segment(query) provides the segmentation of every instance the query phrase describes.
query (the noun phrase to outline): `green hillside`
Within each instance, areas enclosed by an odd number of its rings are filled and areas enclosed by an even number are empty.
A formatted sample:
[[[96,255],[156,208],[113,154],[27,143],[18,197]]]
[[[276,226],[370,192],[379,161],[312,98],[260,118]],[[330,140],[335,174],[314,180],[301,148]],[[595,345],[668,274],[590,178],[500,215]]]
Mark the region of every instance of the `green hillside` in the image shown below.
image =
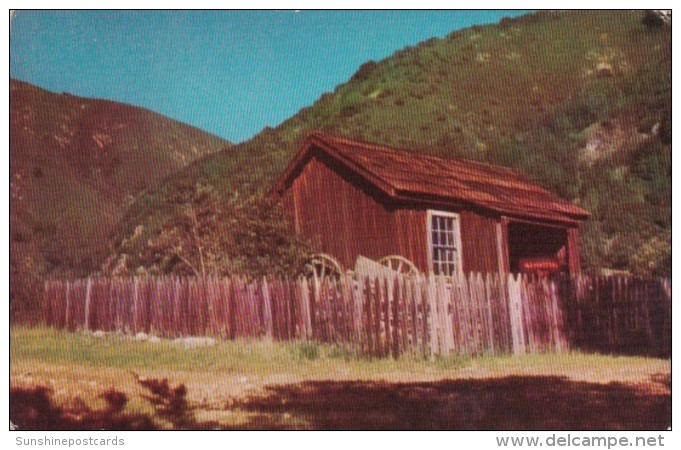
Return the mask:
[[[205,157],[168,179],[159,189],[146,191],[131,205],[115,236],[119,256],[125,254],[128,268],[145,265],[144,244],[179,213],[178,200],[197,185],[211,186],[225,199],[240,200],[267,190],[311,128],[448,157],[465,157],[516,168],[539,183],[589,210],[593,216],[583,229],[583,258],[586,269],[611,268],[645,274],[668,272],[670,259],[671,187],[671,26],[649,29],[643,25],[641,11],[544,12],[515,19],[503,19],[499,25],[469,28],[404,49],[384,60],[364,63],[352,78],[274,129],[269,128],[233,149]]]
[[[67,94],[55,94],[17,80],[10,80],[10,265],[12,284],[11,297],[21,296],[23,291],[34,288],[32,281],[46,275],[82,275],[96,269],[111,251],[109,237],[112,229],[136,194],[198,158],[231,146],[228,142],[199,130],[144,109],[109,101],[81,98]]]

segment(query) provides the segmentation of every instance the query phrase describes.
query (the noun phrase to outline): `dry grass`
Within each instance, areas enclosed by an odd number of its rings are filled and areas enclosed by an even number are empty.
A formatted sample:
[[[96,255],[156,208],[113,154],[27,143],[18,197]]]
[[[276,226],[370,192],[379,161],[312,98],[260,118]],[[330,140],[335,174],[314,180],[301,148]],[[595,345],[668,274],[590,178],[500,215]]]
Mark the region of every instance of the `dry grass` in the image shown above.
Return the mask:
[[[593,422],[607,428],[656,428],[667,419],[671,364],[669,360],[567,353],[538,355],[422,360],[414,358],[399,360],[367,360],[337,348],[307,343],[219,342],[212,346],[189,348],[170,341],[138,342],[123,336],[94,337],[83,333],[65,333],[39,328],[14,328],[11,333],[10,361],[11,389],[25,389],[43,385],[51,389],[54,402],[61,405],[86,404],[93,408],[105,408],[101,394],[113,388],[124,393],[129,400],[127,407],[133,413],[153,415],[155,410],[141,397],[145,390],[137,383],[134,373],[149,378],[168,378],[172,384],[185,384],[198,422],[210,422],[220,428],[352,428],[353,422],[362,428],[426,428],[430,427],[477,428],[483,425],[478,421],[456,422],[447,414],[436,412],[445,407],[439,399],[426,424],[409,415],[404,417],[394,415],[413,402],[413,397],[438,399],[449,398],[454,409],[462,407],[462,392],[473,393],[472,401],[479,417],[499,428],[519,425],[502,417],[491,421],[486,411],[492,411],[501,392],[517,393],[518,405],[530,403],[544,392],[545,401],[583,402],[586,397],[600,399],[593,405],[595,418],[603,416],[603,408],[612,408],[611,423]],[[351,404],[361,397],[366,410],[374,398],[375,420],[361,415],[352,407],[343,408],[343,394]],[[556,427],[560,423],[575,425],[574,418],[553,417],[549,422],[526,418],[528,428]],[[636,407],[629,407],[634,415],[613,415],[621,401],[643,402],[638,406],[641,416],[653,417],[637,423]],[[314,403],[300,404],[301,397],[313,399]],[[328,415],[329,405],[337,409],[337,414]],[[385,398],[391,398],[397,403],[387,406]],[[419,408],[425,408],[424,400],[419,400]],[[575,417],[584,416],[580,408]],[[509,420],[518,414],[508,414]]]

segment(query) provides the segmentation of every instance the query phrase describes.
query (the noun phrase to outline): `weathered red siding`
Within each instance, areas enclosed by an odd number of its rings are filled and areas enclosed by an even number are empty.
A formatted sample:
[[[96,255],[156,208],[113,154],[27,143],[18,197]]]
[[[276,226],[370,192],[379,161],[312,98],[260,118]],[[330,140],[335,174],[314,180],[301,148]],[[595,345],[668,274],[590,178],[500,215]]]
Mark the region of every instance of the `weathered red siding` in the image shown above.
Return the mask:
[[[411,261],[423,272],[428,272],[427,261],[427,236],[426,209],[409,208],[395,210],[396,229],[403,231],[399,234],[394,236],[398,244],[399,251],[395,253],[403,256]]]
[[[284,196],[284,202],[287,209],[293,212],[298,231],[318,242],[321,250],[334,256],[347,268],[353,268],[358,255],[362,255],[374,259],[393,254],[400,255],[410,260],[422,271],[428,272],[427,262],[428,258],[426,213],[427,209],[423,207],[393,204],[364,181],[324,154],[315,154],[303,167]],[[496,219],[479,215],[471,211],[460,211],[461,220],[462,254],[464,271],[497,272],[499,262],[497,250]]]
[[[496,227],[498,219],[482,216],[470,211],[460,211],[461,227],[462,257],[462,264],[464,272],[499,272],[499,260],[497,250],[497,231]]]
[[[294,218],[299,232],[318,241],[322,251],[333,255],[347,268],[353,268],[358,254],[374,259],[393,254],[400,254],[415,262],[420,269],[425,269],[425,211],[405,209],[396,209],[381,202],[375,189],[324,154],[315,154],[294,180],[285,197],[291,196],[285,202],[293,206]]]

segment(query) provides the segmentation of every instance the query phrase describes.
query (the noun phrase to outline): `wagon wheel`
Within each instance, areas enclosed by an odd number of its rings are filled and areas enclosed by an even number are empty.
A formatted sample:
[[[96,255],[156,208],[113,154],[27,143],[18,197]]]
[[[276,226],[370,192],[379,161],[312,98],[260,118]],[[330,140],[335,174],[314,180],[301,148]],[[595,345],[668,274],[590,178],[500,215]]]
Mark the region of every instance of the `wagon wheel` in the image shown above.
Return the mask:
[[[327,254],[315,254],[306,265],[306,274],[309,276],[313,276],[320,279],[325,277],[338,278],[342,275],[343,271],[341,264],[332,256]]]
[[[417,276],[419,272],[418,268],[410,261],[404,257],[399,255],[390,255],[382,258],[377,262],[400,274],[406,276]]]

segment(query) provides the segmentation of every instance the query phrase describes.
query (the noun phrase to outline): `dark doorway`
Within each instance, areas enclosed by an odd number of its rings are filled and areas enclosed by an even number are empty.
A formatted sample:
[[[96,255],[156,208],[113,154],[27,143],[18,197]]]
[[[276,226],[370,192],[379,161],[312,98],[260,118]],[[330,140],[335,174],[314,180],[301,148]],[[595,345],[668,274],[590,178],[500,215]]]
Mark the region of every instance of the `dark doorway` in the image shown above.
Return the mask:
[[[521,222],[509,222],[508,227],[509,265],[512,273],[524,272],[541,273],[569,272],[567,256],[567,231],[563,228],[537,225]]]

